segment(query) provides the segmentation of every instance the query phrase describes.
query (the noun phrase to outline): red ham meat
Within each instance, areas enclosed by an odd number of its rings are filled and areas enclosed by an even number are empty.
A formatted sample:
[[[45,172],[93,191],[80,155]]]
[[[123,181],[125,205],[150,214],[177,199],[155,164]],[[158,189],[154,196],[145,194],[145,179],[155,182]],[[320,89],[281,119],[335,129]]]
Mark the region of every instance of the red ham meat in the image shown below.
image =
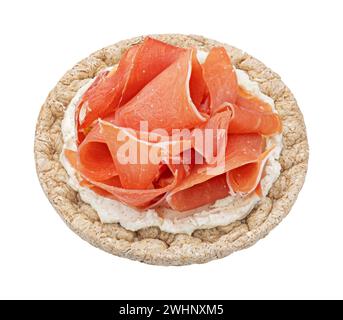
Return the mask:
[[[238,90],[237,98],[235,103],[239,106],[245,107],[251,109],[262,112],[270,112],[273,110],[272,109],[271,105],[263,101],[259,98],[253,95],[248,91],[241,87],[239,87]]]
[[[108,73],[103,73],[87,91],[81,100],[77,108],[76,117],[76,124],[78,131],[82,132],[90,126],[93,122],[99,118],[103,118],[111,114],[120,106],[124,104],[132,98],[147,84],[175,61],[185,50],[162,42],[152,38],[146,37],[141,45],[132,47],[128,49],[119,62],[118,68]],[[82,109],[84,110],[84,116],[80,118],[80,114]]]
[[[123,203],[139,210],[158,206],[174,209],[182,218],[191,210],[212,203],[231,194],[249,194],[253,192],[261,196],[262,192],[260,183],[264,167],[274,148],[266,149],[266,138],[282,131],[281,121],[270,105],[238,85],[235,70],[224,47],[214,47],[202,66],[199,62],[194,48],[179,48],[148,37],[139,44],[132,46],[123,55],[117,67],[100,73],[81,99],[75,113],[77,139],[77,150],[65,150],[64,154],[77,173],[81,186],[88,188],[100,195]],[[142,120],[148,125],[141,130]]]
[[[116,112],[115,121],[121,126],[130,127],[136,130],[140,129],[141,121],[147,121],[149,125],[149,130],[159,129],[163,129],[170,133],[174,129],[187,128],[191,129],[204,123],[208,118],[207,114],[201,113],[198,109],[191,97],[190,84],[191,75],[195,65],[199,64],[194,57],[194,50],[190,49],[180,55],[180,58],[157,76],[149,83],[132,99],[125,105]],[[197,102],[201,101],[205,87],[202,82],[200,92],[196,92]],[[200,78],[195,80],[196,83],[201,82],[202,74],[197,66],[195,68]]]
[[[279,117],[276,113],[269,111],[259,111],[253,108],[246,107],[232,104],[228,107],[232,110],[232,117],[230,123],[229,132],[238,134],[243,133],[259,133],[266,136],[269,136],[280,133],[282,129],[281,121]]]
[[[175,194],[169,198],[168,202],[171,208],[175,210],[182,211],[186,211],[200,207],[205,205],[210,204],[219,199],[227,197],[229,194],[229,188],[227,184],[226,176],[225,174],[221,174],[210,179],[202,183],[193,186]]]
[[[203,66],[203,73],[205,81],[208,87],[210,97],[212,113],[215,113],[222,105],[224,102],[232,103],[236,102],[237,97],[238,89],[237,77],[233,66],[229,57],[226,51],[223,47],[216,47],[211,50],[208,55]]]
[[[266,150],[265,147],[265,140],[260,134],[234,134],[229,135],[228,150],[227,149],[229,162],[236,162],[236,166],[231,165],[231,169],[227,171],[227,180],[231,193],[237,193],[246,194],[255,190],[259,184],[264,167],[268,157],[274,149],[274,146]],[[241,161],[238,164],[236,161]]]
[[[173,156],[173,150],[172,146],[179,141],[151,142],[152,139],[156,140],[164,140],[162,139],[156,139],[156,134],[151,138],[148,133],[138,132],[132,129],[119,127],[108,122],[100,121],[100,130],[107,145],[113,160],[114,165],[118,174],[122,187],[128,189],[153,189],[153,184],[159,177],[161,173],[161,165],[165,162],[169,164],[168,159]],[[188,149],[191,144],[184,141],[180,141],[181,147],[176,149],[181,153],[183,148]],[[172,164],[167,168],[178,171],[178,167],[172,166]]]
[[[225,157],[225,150],[227,143],[227,137],[229,126],[230,121],[232,116],[232,112],[225,106],[222,111],[218,112],[211,117],[206,123],[200,126],[192,131],[193,141],[193,147],[197,152],[203,156],[207,163],[213,163],[214,161],[218,162],[221,161],[220,157]]]
[[[167,198],[169,205],[176,210],[180,210],[186,206],[183,203],[179,204],[177,199],[183,197],[177,193],[183,193],[187,194],[188,189],[201,184],[206,184],[215,177],[221,175],[226,174],[226,181],[229,182],[228,186],[231,187],[232,192],[236,192],[245,193],[248,187],[251,193],[257,186],[265,161],[272,150],[271,148],[262,153],[265,147],[265,140],[260,134],[242,134],[240,135],[229,135],[225,160],[222,165],[211,166],[207,164],[201,165],[195,165],[189,175],[183,179],[181,183],[170,192]],[[251,175],[244,175],[245,171],[245,166],[251,166],[250,171]],[[243,179],[238,179],[238,182],[232,179],[241,175]],[[196,201],[191,199],[190,203]],[[214,190],[213,194],[217,194]]]

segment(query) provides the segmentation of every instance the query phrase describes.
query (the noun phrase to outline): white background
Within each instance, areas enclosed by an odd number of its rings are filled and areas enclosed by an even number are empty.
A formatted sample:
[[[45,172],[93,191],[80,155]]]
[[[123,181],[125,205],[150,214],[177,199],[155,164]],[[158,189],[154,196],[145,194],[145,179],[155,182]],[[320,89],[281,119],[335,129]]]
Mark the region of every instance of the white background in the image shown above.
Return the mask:
[[[109,299],[220,298],[225,299],[256,298],[343,298],[343,205],[342,171],[343,147],[343,90],[342,1],[199,1],[128,1],[12,1],[0,3],[0,114],[1,118],[0,171],[0,298],[104,298]],[[78,61],[97,49],[126,38],[149,33],[190,33],[202,35],[232,44],[252,54],[280,74],[296,96],[306,120],[310,146],[310,163],[306,183],[291,213],[268,237],[249,249],[210,263],[185,267],[156,267],[112,256],[89,245],[70,231],[55,212],[41,190],[35,171],[33,153],[34,129],[39,110],[48,93],[63,74]]]

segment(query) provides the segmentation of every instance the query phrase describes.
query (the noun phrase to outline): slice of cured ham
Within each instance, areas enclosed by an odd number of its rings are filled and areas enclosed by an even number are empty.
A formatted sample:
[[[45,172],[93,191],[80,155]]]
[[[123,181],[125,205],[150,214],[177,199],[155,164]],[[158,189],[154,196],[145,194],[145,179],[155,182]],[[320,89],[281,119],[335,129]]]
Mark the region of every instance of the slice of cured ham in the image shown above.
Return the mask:
[[[174,129],[193,128],[205,122],[209,116],[200,112],[191,97],[190,82],[193,68],[197,70],[199,79],[193,80],[196,84],[201,82],[202,74],[198,67],[192,66],[199,64],[195,58],[194,50],[188,50],[181,54],[179,59],[162,72],[142,89],[138,94],[125,105],[116,112],[116,122],[121,126],[131,127],[136,130],[140,130],[141,121],[147,121],[149,125],[149,130],[159,129],[163,129],[170,133]],[[202,82],[199,94],[198,89],[193,87],[196,92],[197,102],[201,101],[205,87]]]
[[[255,96],[248,91],[241,87],[239,87],[238,90],[237,98],[235,103],[239,106],[245,107],[256,111],[265,112],[272,112],[272,106],[259,98]]]
[[[176,143],[180,143],[181,147],[176,148],[178,153],[184,152],[182,148],[186,149],[190,149],[191,141],[181,141],[156,141],[156,134],[152,135],[145,132],[138,132],[132,129],[119,127],[108,122],[100,121],[100,131],[110,152],[113,164],[118,174],[123,187],[129,189],[149,189],[153,188],[153,184],[159,177],[161,173],[161,165],[165,162],[169,164],[169,158],[173,156],[173,147]],[[172,164],[165,166],[172,170],[177,170],[177,167]],[[150,142],[153,138],[156,142]]]
[[[211,117],[206,123],[200,126],[192,131],[193,141],[193,146],[196,151],[203,156],[207,163],[220,162],[222,157],[225,157],[225,150],[227,143],[227,137],[228,133],[229,125],[232,115],[232,111],[228,108],[224,107],[222,111],[218,112]]]
[[[141,45],[131,47],[122,57],[117,68],[108,73],[103,73],[87,91],[79,103],[76,114],[76,125],[79,131],[83,131],[99,118],[103,118],[111,114],[120,106],[124,104],[137,94],[142,88],[176,60],[185,50],[162,42],[152,38],[146,37]],[[83,117],[79,117],[82,110]]]
[[[224,198],[229,195],[229,188],[227,184],[226,176],[225,174],[221,174],[199,184],[193,186],[182,191],[178,192],[169,198],[168,202],[171,208],[178,211],[185,211],[197,208],[205,205],[210,204],[219,199]]]
[[[168,203],[172,209],[180,211],[190,210],[203,205],[209,204],[230,194],[241,193],[251,193],[258,187],[265,164],[273,148],[263,151],[265,144],[263,137],[256,134],[247,134],[245,135],[230,135],[229,140],[225,165],[213,168],[206,172],[206,166],[196,166],[189,176],[183,180],[180,185],[173,190],[167,198]],[[257,195],[261,194],[260,189],[257,189]]]
[[[247,194],[253,192],[258,187],[266,162],[274,149],[274,145],[266,150],[265,138],[258,134],[230,134],[227,149],[228,159],[227,161],[232,163],[230,170],[227,171],[227,182],[232,194],[236,193]]]
[[[226,51],[223,47],[218,47],[212,49],[209,53],[203,65],[203,70],[204,78],[209,90],[211,105],[212,113],[216,113],[217,109],[221,107],[223,103],[235,103],[237,98],[238,88],[237,77],[234,68],[228,55]]]
[[[259,133],[268,136],[280,133],[282,129],[281,121],[279,117],[276,113],[269,111],[260,111],[252,108],[241,106],[235,104],[231,104],[230,108],[232,111],[232,118],[230,123],[229,132],[238,134],[241,133]]]
[[[214,165],[202,164],[204,165],[195,165],[189,175],[183,179],[181,183],[171,191],[167,199],[169,203],[173,203],[175,209],[177,206],[176,202],[172,199],[173,195],[188,189],[196,185],[201,184],[217,176],[234,171],[234,177],[239,174],[239,168],[249,164],[255,164],[256,162],[258,168],[262,168],[265,162],[263,161],[269,153],[270,151],[266,151],[266,155],[262,157],[263,153],[262,152],[265,146],[265,140],[260,134],[243,134],[241,135],[229,135],[225,159],[224,163],[218,163]],[[248,177],[245,183],[256,187],[259,181],[257,173]]]
[[[274,149],[270,149],[261,154],[256,161],[249,163],[228,172],[227,177],[228,181],[227,182],[230,188],[233,193],[239,193],[248,194],[256,189],[260,181],[266,161],[268,160],[268,156],[272,151]]]

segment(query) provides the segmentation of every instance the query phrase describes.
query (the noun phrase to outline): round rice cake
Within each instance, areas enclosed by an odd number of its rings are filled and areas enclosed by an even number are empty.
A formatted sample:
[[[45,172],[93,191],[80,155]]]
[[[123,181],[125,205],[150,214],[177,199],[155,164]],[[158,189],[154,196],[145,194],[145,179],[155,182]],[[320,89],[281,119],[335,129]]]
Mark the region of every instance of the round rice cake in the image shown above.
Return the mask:
[[[67,184],[68,176],[59,159],[63,144],[61,125],[65,110],[80,87],[90,79],[95,77],[100,70],[118,63],[121,56],[129,47],[142,41],[143,37],[138,37],[120,42],[97,51],[77,64],[64,75],[49,94],[41,109],[36,128],[34,151],[38,176],[43,189],[55,209],[70,228],[82,238],[97,247],[115,255],[151,264],[162,265],[185,265],[195,263],[203,263],[226,256],[238,250],[249,247],[268,234],[287,215],[296,199],[305,179],[308,159],[308,145],[304,120],[295,98],[276,73],[248,54],[232,46],[199,36],[189,35],[170,34],[152,36],[157,39],[181,47],[195,47],[203,51],[208,51],[215,46],[224,46],[230,55],[234,65],[248,73],[250,79],[257,82],[262,92],[272,98],[283,123],[283,148],[280,159],[281,173],[267,196],[262,199],[246,218],[228,225],[214,228],[194,231],[191,235],[166,233],[155,227],[145,228],[134,232],[126,229],[118,224],[102,224],[97,214],[91,206],[81,200],[78,194]]]

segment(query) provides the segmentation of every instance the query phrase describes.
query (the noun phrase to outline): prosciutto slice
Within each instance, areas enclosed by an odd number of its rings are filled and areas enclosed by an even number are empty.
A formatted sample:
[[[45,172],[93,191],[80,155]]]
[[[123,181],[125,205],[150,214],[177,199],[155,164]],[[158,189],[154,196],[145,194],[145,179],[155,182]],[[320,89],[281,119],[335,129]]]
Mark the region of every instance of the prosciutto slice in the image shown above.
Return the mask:
[[[252,94],[248,91],[241,87],[238,87],[238,89],[236,103],[239,106],[245,107],[256,111],[265,112],[272,112],[272,108],[270,104],[269,104],[257,97]]]
[[[210,204],[219,199],[227,197],[230,193],[225,174],[221,174],[201,183],[200,183],[176,193],[168,198],[168,203],[172,209],[179,211],[186,211],[194,209],[205,205]]]
[[[229,108],[232,110],[232,118],[230,123],[229,132],[238,134],[251,133],[259,133],[266,136],[269,136],[280,133],[282,129],[281,121],[279,117],[276,113],[269,111],[260,111],[254,108],[247,107],[241,106],[235,104],[231,104]]]
[[[226,50],[222,47],[218,47],[212,49],[209,53],[203,65],[203,73],[205,81],[207,84],[210,96],[211,106],[212,113],[216,113],[217,109],[221,107],[223,103],[235,103],[237,98],[238,90],[238,86],[236,73],[232,64],[229,56]]]
[[[115,120],[119,125],[139,130],[142,121],[147,121],[149,125],[149,130],[160,129],[165,129],[169,134],[173,129],[188,128],[193,128],[203,123],[208,119],[207,115],[199,111],[195,103],[201,101],[204,94],[205,83],[201,81],[202,75],[199,69],[199,64],[195,57],[194,50],[188,50],[181,54],[178,60],[162,72],[142,89],[138,94],[125,105],[116,112]],[[193,74],[194,83],[193,86],[194,95],[196,100],[194,102],[191,97],[190,81],[194,68],[197,74]],[[200,82],[200,89],[194,86]]]
[[[169,66],[186,50],[184,49],[172,46],[152,38],[146,37],[141,45],[131,47],[122,57],[117,68],[108,73],[103,73],[97,78],[95,82],[87,91],[81,100],[77,108],[76,117],[76,124],[78,131],[82,132],[90,126],[93,122],[99,118],[103,118],[111,114],[120,106],[124,104],[137,94],[142,88]],[[80,114],[83,109],[84,116],[80,118]]]

